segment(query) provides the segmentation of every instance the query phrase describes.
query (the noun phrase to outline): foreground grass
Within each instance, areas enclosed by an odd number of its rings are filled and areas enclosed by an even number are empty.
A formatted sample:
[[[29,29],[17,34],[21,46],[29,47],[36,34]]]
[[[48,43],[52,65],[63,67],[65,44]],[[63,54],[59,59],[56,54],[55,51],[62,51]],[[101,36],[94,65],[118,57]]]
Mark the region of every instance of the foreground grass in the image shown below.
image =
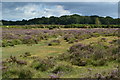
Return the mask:
[[[74,43],[70,44],[66,42],[63,40],[61,40],[61,44],[60,45],[52,46],[48,46],[48,42],[52,40],[52,39],[49,40],[45,40],[38,43],[40,44],[26,45],[16,45],[13,47],[8,47],[2,48],[2,52],[3,60],[10,57],[11,55],[16,56],[16,57],[24,60],[28,62],[29,63],[25,66],[22,66],[27,69],[29,69],[30,68],[33,73],[37,75],[33,76],[35,78],[49,78],[51,74],[54,74],[49,71],[51,70],[43,72],[36,70],[31,69],[30,66],[32,61],[33,61],[32,59],[28,57],[29,58],[20,58],[19,56],[24,54],[25,52],[29,52],[33,55],[31,56],[36,56],[40,58],[45,58],[47,56],[56,56],[63,53],[67,51],[71,45],[75,44],[77,43]],[[70,72],[63,73],[60,77],[63,78],[78,78],[91,77],[95,77],[93,76],[97,73],[104,73],[106,75],[114,69],[116,69],[116,66],[119,64],[116,62],[110,62],[106,63],[109,65],[104,66],[100,66],[96,67],[91,65],[83,66],[78,66],[72,65],[68,62],[64,61],[57,61],[57,64],[64,64],[64,65],[68,64],[72,66],[73,68],[74,69]],[[106,45],[109,45],[108,41],[109,42],[113,40],[119,38],[117,37],[111,36],[105,37],[101,36],[99,37],[94,37],[80,41],[79,42],[79,43],[88,44],[96,42],[100,42],[98,41],[102,38],[106,38],[107,42]],[[11,69],[14,68],[12,67],[17,68],[15,64],[13,64],[11,68],[10,66]],[[10,76],[14,78],[17,76]],[[91,71],[88,71],[88,69],[91,69]]]
[[[87,77],[85,78],[89,77],[87,78],[92,77],[96,77],[94,75],[97,73],[101,73],[99,74],[104,73],[106,75],[114,69],[117,69],[114,67],[118,64],[115,62],[109,62],[107,66],[103,66],[95,67],[91,65],[87,66],[82,66],[84,67],[80,66],[82,67],[74,66],[73,65],[74,69],[71,73],[65,74],[64,74],[63,78],[82,78]],[[91,69],[91,72],[88,71],[88,69]]]

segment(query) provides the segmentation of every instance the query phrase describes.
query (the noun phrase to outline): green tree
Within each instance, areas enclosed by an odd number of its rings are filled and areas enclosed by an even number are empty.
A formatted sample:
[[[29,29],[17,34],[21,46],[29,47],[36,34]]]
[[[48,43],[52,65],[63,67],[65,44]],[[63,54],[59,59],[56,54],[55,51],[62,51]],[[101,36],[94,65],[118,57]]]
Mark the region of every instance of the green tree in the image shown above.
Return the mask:
[[[100,25],[101,23],[99,19],[100,18],[96,18],[95,23],[96,25]]]
[[[2,21],[0,21],[0,27],[2,25]]]

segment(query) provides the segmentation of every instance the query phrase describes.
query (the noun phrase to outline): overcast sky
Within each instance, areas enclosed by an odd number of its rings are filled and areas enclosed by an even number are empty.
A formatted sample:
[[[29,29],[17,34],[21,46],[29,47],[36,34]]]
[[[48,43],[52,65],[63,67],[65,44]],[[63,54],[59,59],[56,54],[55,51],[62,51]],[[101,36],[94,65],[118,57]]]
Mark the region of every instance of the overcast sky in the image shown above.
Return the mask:
[[[120,0],[0,0],[3,2],[118,2]]]
[[[65,15],[78,14],[84,16],[96,15],[103,16],[110,16],[116,18],[118,17],[118,5],[117,1],[119,0],[109,0],[110,1],[115,1],[113,2],[5,2],[6,1],[8,0],[4,0],[4,2],[3,2],[2,3],[2,19],[7,20],[16,20],[29,19],[36,18],[44,16],[48,17],[53,16],[60,16]],[[46,1],[51,1],[49,0],[43,0]],[[90,1],[96,1],[94,0],[89,0]],[[58,1],[62,1],[64,0],[60,0]],[[88,0],[84,0],[84,1],[88,1]],[[98,1],[99,1],[101,0],[96,0]],[[15,1],[17,0],[12,0]],[[28,0],[23,0],[26,1]],[[53,0],[51,0],[53,1],[55,0]],[[69,0],[65,0],[67,1]],[[108,0],[105,0],[107,1],[108,1]],[[59,0],[56,0],[57,1]]]

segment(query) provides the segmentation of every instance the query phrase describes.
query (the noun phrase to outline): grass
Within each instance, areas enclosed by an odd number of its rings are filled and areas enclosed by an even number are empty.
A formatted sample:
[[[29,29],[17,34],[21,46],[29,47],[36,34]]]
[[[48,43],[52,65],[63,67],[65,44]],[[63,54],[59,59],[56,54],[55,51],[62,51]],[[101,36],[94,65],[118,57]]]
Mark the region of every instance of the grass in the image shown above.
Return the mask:
[[[69,48],[71,44],[69,44],[64,41],[62,41],[62,44],[54,46],[48,46],[46,41],[42,41],[38,44],[33,44],[32,46],[22,45],[16,45],[13,47],[8,47],[2,48],[2,55],[3,59],[7,58],[11,55],[18,56],[25,53],[25,52],[29,52],[33,55],[38,55],[36,56],[43,57],[47,56],[51,55],[49,56],[53,55],[60,54],[64,52]]]
[[[38,44],[34,44],[31,46],[21,44],[23,45],[16,45],[13,47],[8,47],[2,48],[2,57],[3,59],[7,58],[11,55],[16,56],[18,56],[25,53],[25,52],[29,52],[33,55],[39,56],[39,57],[43,58],[47,56],[55,56],[62,53],[66,52],[72,44],[69,44],[63,40],[61,40],[61,44],[60,45],[52,46],[48,46],[47,43],[51,40],[53,39],[51,39],[47,41],[45,40],[46,41],[42,41]],[[107,40],[107,42],[109,42],[115,39],[117,39],[117,37],[109,36],[111,37],[105,37],[99,36],[101,37],[91,37],[93,38],[83,40],[78,43],[89,44],[90,43],[99,41],[101,38],[106,38]],[[77,43],[73,43],[75,44]],[[107,45],[109,45],[108,43]]]
[[[86,39],[80,42],[80,43],[87,44],[94,42],[98,42],[101,38],[106,38],[107,42],[109,42],[115,39],[117,39],[119,38],[115,36],[111,36],[105,37],[101,36],[99,37],[93,37],[89,39]],[[109,45],[109,44],[110,43],[106,44]]]
[[[31,46],[21,44],[23,45],[16,45],[13,47],[8,47],[2,48],[2,52],[3,60],[10,57],[10,55],[16,56],[16,57],[20,55],[26,53],[24,52],[29,52],[33,55],[31,56],[39,56],[41,58],[45,58],[47,56],[56,56],[63,53],[67,51],[71,45],[76,44],[76,43],[69,44],[63,40],[61,38],[61,44],[59,45],[53,46],[49,46],[47,45],[49,41],[54,40],[52,39],[48,40],[45,40],[38,43],[40,44],[34,44]],[[97,73],[101,73],[105,72],[105,74],[109,73],[110,71],[114,69],[117,64],[116,62],[109,62],[107,66],[103,66],[95,67],[91,65],[85,66],[81,67],[83,66],[78,66],[72,65],[73,69],[73,71],[66,73],[64,73],[60,76],[63,78],[80,78],[89,77],[95,75]],[[102,38],[106,38],[107,42],[109,42],[113,40],[119,38],[117,37],[111,36],[105,37],[101,36],[99,37],[94,37],[80,41],[79,43],[88,44],[92,43],[93,42],[97,42]],[[34,71],[37,72],[37,75],[33,77],[35,78],[38,77],[47,78],[53,73],[51,73],[48,71],[46,72]],[[27,59],[24,58],[20,58],[26,60],[29,62],[28,65],[28,67],[30,63],[31,65],[32,60],[28,58],[29,59],[25,58]],[[59,61],[56,63],[69,64],[70,64],[70,63],[63,61]],[[90,68],[92,70],[90,74],[88,70]],[[109,45],[109,43],[105,44],[108,45]]]
[[[89,66],[91,65],[87,66],[81,67],[74,66],[74,71],[70,72],[72,73],[65,74],[63,78],[82,78],[92,76],[96,74],[97,73],[101,73],[106,72],[106,74],[113,70],[115,65],[117,64],[113,62],[111,62],[107,65],[109,66],[103,66],[99,67]],[[91,69],[91,73],[88,72],[89,67]]]

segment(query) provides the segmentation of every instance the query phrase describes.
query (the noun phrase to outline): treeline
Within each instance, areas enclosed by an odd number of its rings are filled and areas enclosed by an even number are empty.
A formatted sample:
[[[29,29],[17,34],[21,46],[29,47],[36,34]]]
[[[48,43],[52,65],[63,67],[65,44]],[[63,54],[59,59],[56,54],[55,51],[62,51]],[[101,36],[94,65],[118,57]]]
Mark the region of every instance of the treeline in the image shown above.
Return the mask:
[[[54,29],[67,28],[120,28],[120,26],[118,25],[105,25],[101,24],[103,25],[89,24],[75,24],[61,25],[49,25],[42,24],[38,25],[21,25],[23,26],[19,25],[9,25],[11,26],[6,25],[0,26],[0,27],[5,28],[21,28],[26,29],[39,28],[43,28]]]
[[[31,19],[27,20],[16,21],[12,21],[2,20],[2,24],[5,25],[34,25],[39,24],[54,25],[62,25],[77,24],[91,24],[102,25],[100,24],[107,25],[117,25],[118,24],[120,19],[118,18],[114,19],[114,18],[108,16],[106,17],[101,17],[96,15],[92,16],[81,16],[77,14],[73,14],[75,15],[66,15],[58,17],[56,17],[52,16],[48,18],[49,17],[44,17]]]

